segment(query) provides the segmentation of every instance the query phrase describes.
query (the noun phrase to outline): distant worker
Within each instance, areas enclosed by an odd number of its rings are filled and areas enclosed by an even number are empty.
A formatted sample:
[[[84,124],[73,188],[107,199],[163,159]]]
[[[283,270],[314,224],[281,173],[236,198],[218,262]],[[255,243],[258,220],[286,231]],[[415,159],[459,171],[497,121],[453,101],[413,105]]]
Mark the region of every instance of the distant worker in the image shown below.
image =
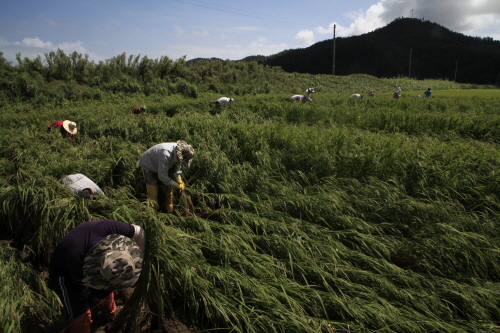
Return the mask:
[[[68,120],[63,120],[65,121],[56,121],[49,125],[48,126],[48,131],[50,132],[52,128],[56,128],[60,130],[61,134],[69,139],[70,139],[74,136],[73,135],[77,133],[77,130],[76,123]]]
[[[290,102],[299,101],[303,102],[304,103],[308,102],[312,102],[312,95],[315,91],[314,88],[310,88],[306,89],[303,95],[293,95],[289,100]]]
[[[217,100],[212,100],[211,103],[216,105],[218,108],[221,105],[227,106],[233,103],[234,101],[234,99],[226,97],[222,97]]]
[[[186,188],[182,180],[180,168],[183,166],[190,167],[194,154],[194,149],[183,140],[175,142],[160,143],[148,149],[142,156],[137,164],[142,167],[145,179],[148,198],[156,204],[156,209],[160,208],[159,206],[158,193],[159,187],[162,183],[168,187],[166,202],[166,208],[169,213],[173,210],[172,195],[172,186],[182,191]],[[176,181],[172,180],[169,175],[169,170],[176,166]]]
[[[350,98],[361,99],[364,97],[360,94],[352,94],[350,97]]]
[[[394,93],[394,98],[398,99],[399,98],[401,97],[401,89],[399,86]]]
[[[113,220],[98,220],[82,223],[71,230],[57,244],[51,256],[49,267],[49,276],[50,286],[59,296],[70,320],[70,333],[89,333],[92,322],[88,296],[92,297],[95,304],[101,309],[108,320],[112,320],[117,310],[115,299],[117,291],[134,287],[141,273],[145,248],[146,236],[140,226]]]
[[[428,90],[424,92],[424,95],[427,97],[432,97],[432,95],[431,88],[428,88]]]
[[[373,89],[369,91],[368,96],[373,97],[375,97],[375,92]]]
[[[141,106],[139,107],[135,107],[132,112],[134,114],[138,114],[145,113],[147,109],[145,106]]]
[[[58,181],[62,184],[67,185],[73,193],[80,197],[84,199],[88,199],[93,200],[95,195],[100,195],[105,196],[105,195],[101,188],[90,179],[86,176],[82,174],[72,174]]]

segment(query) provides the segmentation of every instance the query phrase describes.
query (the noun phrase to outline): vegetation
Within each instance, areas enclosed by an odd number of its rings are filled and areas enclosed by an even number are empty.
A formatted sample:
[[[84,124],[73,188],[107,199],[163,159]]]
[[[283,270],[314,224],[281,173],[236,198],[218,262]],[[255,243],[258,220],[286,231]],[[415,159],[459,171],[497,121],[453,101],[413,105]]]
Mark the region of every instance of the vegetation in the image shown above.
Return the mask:
[[[105,64],[91,64],[76,55],[70,64],[85,63],[85,76],[54,69],[66,57],[61,51],[50,60],[51,66],[26,71],[27,59],[17,66],[3,65],[0,128],[0,231],[8,241],[0,242],[0,324],[5,332],[59,332],[66,323],[57,296],[46,286],[46,269],[53,247],[72,228],[84,221],[107,218],[141,225],[147,232],[146,265],[134,293],[119,314],[111,331],[138,332],[161,328],[164,319],[175,318],[196,329],[217,332],[412,332],[492,332],[500,330],[500,200],[500,95],[481,96],[484,90],[470,90],[453,97],[460,85],[449,81],[375,78],[367,75],[339,77],[287,73],[256,64],[206,60],[187,66],[182,59],[173,62],[121,56]],[[192,167],[183,173],[188,189],[179,197],[173,214],[155,213],[147,203],[142,172],[135,164],[143,152],[155,143],[185,139],[197,151]],[[71,173],[83,173],[103,188],[107,196],[88,202],[75,196],[57,181]],[[63,139],[58,131],[46,132],[46,126],[55,120],[75,120],[79,131],[72,140]],[[312,104],[290,104],[286,99],[310,86],[317,87]],[[208,102],[222,94],[237,95],[234,104],[227,108],[215,108]],[[348,99],[350,93],[377,89],[376,98]],[[434,98],[413,98],[410,91],[422,92],[432,86]],[[390,94],[396,85],[403,87],[403,97],[395,101]],[[147,105],[146,114],[134,115],[131,110],[138,105]],[[171,65],[162,78],[158,69],[163,62]],[[147,91],[154,81],[167,90]],[[142,61],[152,65],[140,75]]]

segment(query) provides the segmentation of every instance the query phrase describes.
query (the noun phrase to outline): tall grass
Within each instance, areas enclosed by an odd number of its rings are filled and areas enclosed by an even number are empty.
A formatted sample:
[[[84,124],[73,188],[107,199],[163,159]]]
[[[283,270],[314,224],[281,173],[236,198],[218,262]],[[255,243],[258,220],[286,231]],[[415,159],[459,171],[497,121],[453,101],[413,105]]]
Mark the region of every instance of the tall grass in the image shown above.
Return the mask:
[[[182,97],[116,100],[89,105],[74,103],[60,108],[35,110],[26,105],[15,105],[1,117],[0,192],[2,227],[19,247],[25,244],[33,250],[30,267],[45,267],[55,244],[71,228],[90,219],[111,218],[143,226],[148,233],[146,263],[139,283],[112,328],[132,332],[161,327],[166,319],[175,318],[199,330],[245,332],[492,332],[500,323],[499,264],[499,122],[498,99],[445,98],[395,100],[387,96],[353,101],[346,93],[316,93],[311,105],[289,104],[285,94],[242,96],[231,106],[214,112],[208,102],[214,96],[201,94],[197,100]],[[135,164],[144,150],[157,143],[182,139],[195,147],[196,155],[192,167],[182,173],[188,184],[173,214],[155,213],[147,206],[142,174]],[[102,187],[108,196],[89,203],[73,195],[57,181],[69,173],[84,173]],[[22,296],[9,289],[4,292],[12,300],[0,314],[3,327],[18,326],[33,316],[32,310],[19,306]],[[58,118],[76,121],[80,130],[72,141],[45,131],[45,126]],[[148,105],[147,115],[131,115],[131,105]],[[32,297],[42,288],[30,279],[25,292]],[[311,86],[336,86],[318,75]],[[6,279],[15,280],[15,271],[6,270]],[[15,267],[21,260],[14,258],[4,266]],[[41,303],[41,313],[53,311]],[[47,318],[56,323],[56,313]]]

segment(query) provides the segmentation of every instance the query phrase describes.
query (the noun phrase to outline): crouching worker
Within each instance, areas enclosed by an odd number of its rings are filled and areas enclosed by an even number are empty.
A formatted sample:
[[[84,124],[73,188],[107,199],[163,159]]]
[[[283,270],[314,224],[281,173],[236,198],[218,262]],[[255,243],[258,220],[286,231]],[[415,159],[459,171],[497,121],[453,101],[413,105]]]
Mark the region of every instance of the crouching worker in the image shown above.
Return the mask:
[[[70,333],[90,333],[90,328],[92,321],[88,295],[92,296],[93,300],[104,313],[108,320],[112,320],[117,308],[114,298],[118,291],[133,287],[140,276],[145,248],[145,236],[141,227],[135,225],[113,220],[100,220],[86,222],[77,226],[59,241],[51,257],[49,268],[49,277],[51,286],[58,294],[68,314],[70,321]]]
[[[56,121],[48,125],[48,131],[50,132],[52,128],[54,128],[59,129],[62,135],[67,138],[70,139],[74,136],[73,135],[77,133],[77,130],[76,123],[68,120],[63,120],[65,121]]]
[[[227,106],[233,103],[234,101],[234,99],[226,97],[222,97],[217,100],[212,100],[211,103],[217,105],[215,106],[220,107],[222,105]]]
[[[173,212],[173,187],[182,191],[186,188],[182,180],[180,168],[183,166],[189,167],[194,156],[194,151],[192,147],[182,140],[176,142],[160,143],[148,149],[142,156],[138,162],[138,166],[142,167],[145,179],[148,198],[153,201],[155,205],[155,209],[159,209],[158,191],[161,184],[166,185],[167,187],[165,202],[167,212]],[[172,180],[169,175],[169,171],[175,167],[176,174],[176,181]]]
[[[105,195],[101,188],[90,179],[82,174],[72,174],[58,181],[62,184],[67,185],[74,194],[84,199],[95,200],[94,195],[100,195],[105,196]]]

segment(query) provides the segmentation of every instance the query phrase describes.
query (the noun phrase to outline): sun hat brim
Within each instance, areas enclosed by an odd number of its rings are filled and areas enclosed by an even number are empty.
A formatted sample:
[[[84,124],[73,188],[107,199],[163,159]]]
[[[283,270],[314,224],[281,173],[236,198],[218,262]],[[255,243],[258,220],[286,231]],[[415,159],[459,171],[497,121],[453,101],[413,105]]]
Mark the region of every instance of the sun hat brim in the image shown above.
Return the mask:
[[[102,240],[89,250],[84,260],[83,269],[83,275],[82,284],[89,287],[100,290],[123,290],[134,286],[140,275],[142,268],[142,263],[143,257],[140,249],[131,238],[117,234],[112,234]],[[115,251],[126,251],[130,256],[132,261],[132,265],[127,267],[119,276],[115,277],[112,281],[107,279],[102,275],[101,270],[104,260],[109,253]]]
[[[177,155],[180,163],[184,165],[189,168],[190,166],[195,153],[194,154],[194,149],[184,141],[182,140],[178,140],[177,143]]]
[[[63,123],[63,127],[67,132],[71,134],[76,134],[77,132],[77,128],[75,127],[72,131],[69,127],[69,123],[70,125],[71,121],[67,120],[66,119]]]

